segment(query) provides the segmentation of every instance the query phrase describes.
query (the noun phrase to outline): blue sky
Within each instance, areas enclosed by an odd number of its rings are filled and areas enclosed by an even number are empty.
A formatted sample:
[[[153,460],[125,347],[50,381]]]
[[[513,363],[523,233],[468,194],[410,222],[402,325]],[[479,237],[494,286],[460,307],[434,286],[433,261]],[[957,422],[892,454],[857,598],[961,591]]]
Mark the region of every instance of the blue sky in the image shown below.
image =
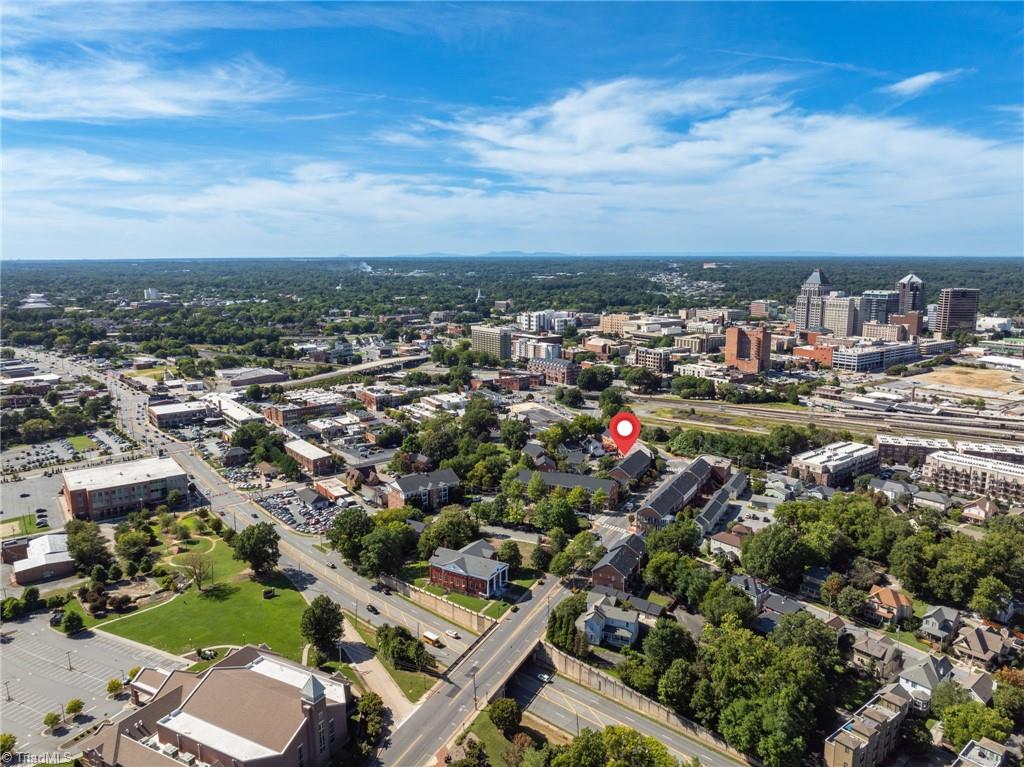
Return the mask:
[[[6,2],[3,6],[3,258],[98,258],[375,255],[512,250],[601,253],[666,251],[760,252],[805,250],[881,254],[1024,255],[1024,4],[965,3],[403,4]]]

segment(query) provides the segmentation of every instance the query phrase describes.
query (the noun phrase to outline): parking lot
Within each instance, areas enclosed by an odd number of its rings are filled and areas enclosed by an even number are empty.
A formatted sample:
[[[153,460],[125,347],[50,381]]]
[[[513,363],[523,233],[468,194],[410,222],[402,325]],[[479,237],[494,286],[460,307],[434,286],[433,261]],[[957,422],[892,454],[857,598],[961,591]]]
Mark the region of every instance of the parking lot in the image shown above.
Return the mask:
[[[48,614],[38,613],[29,619],[5,624],[3,633],[8,636],[3,645],[5,692],[2,717],[2,730],[16,735],[19,750],[29,753],[56,751],[58,744],[99,720],[117,714],[127,702],[127,698],[112,700],[107,698],[106,685],[111,678],[123,678],[131,668],[141,665],[155,665],[166,669],[187,667],[186,662],[158,652],[144,649],[105,634],[86,632],[72,638],[47,627]],[[60,712],[60,706],[73,698],[79,698],[85,702],[84,712],[77,723],[58,727],[54,735],[43,735],[42,717],[49,711]]]
[[[61,466],[68,463],[127,452],[132,449],[132,445],[116,434],[105,429],[97,429],[82,435],[70,438],[60,438],[37,444],[20,446],[11,450],[4,451],[2,459],[3,472],[8,473],[18,473]],[[86,447],[84,442],[92,442],[92,447]]]
[[[315,534],[325,533],[330,526],[335,516],[342,510],[339,506],[329,505],[321,509],[315,509],[300,499],[295,490],[286,490],[259,498],[258,503],[262,506],[272,515],[299,532]]]
[[[48,477],[40,476],[0,484],[0,524],[19,517],[30,515],[35,519],[40,509],[48,519],[49,527],[55,529],[63,527],[65,519],[60,503],[59,491],[63,483],[60,474]]]

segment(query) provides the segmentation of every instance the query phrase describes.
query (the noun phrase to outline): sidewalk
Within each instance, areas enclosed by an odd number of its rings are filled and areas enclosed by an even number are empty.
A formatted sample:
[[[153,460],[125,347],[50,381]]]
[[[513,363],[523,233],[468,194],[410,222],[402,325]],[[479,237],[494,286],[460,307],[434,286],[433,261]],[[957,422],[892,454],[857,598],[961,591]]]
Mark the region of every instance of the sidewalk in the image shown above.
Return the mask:
[[[343,640],[340,645],[356,671],[370,690],[380,695],[385,706],[389,708],[392,714],[391,730],[394,731],[417,707],[408,700],[391,676],[369,648],[360,641]]]

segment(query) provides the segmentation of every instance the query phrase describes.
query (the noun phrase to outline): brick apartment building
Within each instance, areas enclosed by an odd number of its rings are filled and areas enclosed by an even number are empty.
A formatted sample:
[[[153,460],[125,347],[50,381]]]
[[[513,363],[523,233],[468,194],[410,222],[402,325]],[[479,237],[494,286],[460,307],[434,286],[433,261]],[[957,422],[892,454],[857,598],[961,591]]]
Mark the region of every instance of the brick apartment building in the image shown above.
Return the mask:
[[[284,443],[285,453],[295,459],[305,474],[312,477],[330,473],[334,468],[331,454],[320,448],[304,440],[295,440]]]
[[[570,385],[575,385],[580,369],[579,365],[566,359],[552,359],[532,358],[527,364],[527,370],[531,373],[542,374],[547,384]]]
[[[770,368],[771,334],[766,328],[731,327],[726,330],[725,363],[746,373],[755,374],[765,372]]]
[[[451,469],[446,468],[427,473],[411,474],[397,477],[386,486],[387,508],[397,508],[408,505],[424,509],[436,509],[458,501],[461,497],[461,482],[457,474]]]

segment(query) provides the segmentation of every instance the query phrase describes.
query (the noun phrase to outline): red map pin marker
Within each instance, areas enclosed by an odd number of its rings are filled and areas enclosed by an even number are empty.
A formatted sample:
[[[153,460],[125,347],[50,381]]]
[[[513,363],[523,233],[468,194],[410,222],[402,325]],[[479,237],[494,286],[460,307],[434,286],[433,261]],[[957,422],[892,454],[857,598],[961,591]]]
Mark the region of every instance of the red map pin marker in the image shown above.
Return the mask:
[[[621,454],[625,456],[640,436],[641,426],[639,421],[632,413],[621,412],[612,417],[609,427],[611,435]]]

